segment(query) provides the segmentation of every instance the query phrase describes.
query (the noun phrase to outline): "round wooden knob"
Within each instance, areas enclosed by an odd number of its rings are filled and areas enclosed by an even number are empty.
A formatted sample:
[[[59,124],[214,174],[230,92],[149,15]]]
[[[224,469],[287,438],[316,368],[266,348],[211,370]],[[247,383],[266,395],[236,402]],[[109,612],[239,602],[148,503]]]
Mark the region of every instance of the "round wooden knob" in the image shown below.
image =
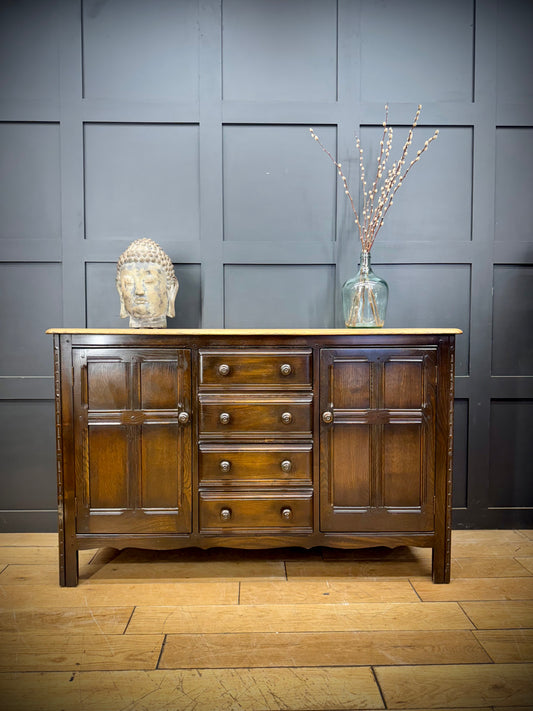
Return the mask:
[[[227,364],[222,364],[218,366],[218,371],[221,376],[225,376],[229,375],[230,371],[230,366]]]
[[[291,471],[292,467],[292,462],[289,460],[283,460],[280,465],[283,472],[287,473]]]
[[[225,425],[229,423],[231,419],[231,417],[229,413],[224,412],[219,415],[219,420],[221,424]]]
[[[220,470],[225,473],[229,472],[231,468],[231,462],[226,460],[222,460],[221,462],[220,460],[219,466]]]
[[[324,423],[329,423],[333,422],[333,414],[331,411],[327,411],[323,413],[322,418],[322,419]]]
[[[220,511],[220,517],[222,521],[228,521],[230,520],[232,516],[232,512],[230,508],[222,508]]]
[[[289,507],[285,507],[281,509],[281,516],[284,520],[289,521],[293,518],[293,513],[291,508]]]
[[[190,416],[188,412],[184,411],[183,411],[178,414],[178,420],[180,424],[186,424],[189,422]]]
[[[292,414],[289,412],[285,412],[281,415],[281,419],[284,424],[289,424],[292,422],[293,418]]]
[[[280,371],[283,376],[287,376],[291,374],[292,370],[292,368],[290,364],[285,363],[280,366]]]

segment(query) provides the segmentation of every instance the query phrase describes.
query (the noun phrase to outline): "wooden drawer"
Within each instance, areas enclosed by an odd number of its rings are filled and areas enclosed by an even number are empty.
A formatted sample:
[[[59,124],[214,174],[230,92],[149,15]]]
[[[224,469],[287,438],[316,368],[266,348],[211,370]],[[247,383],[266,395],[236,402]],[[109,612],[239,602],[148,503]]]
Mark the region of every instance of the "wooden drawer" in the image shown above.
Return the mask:
[[[291,389],[310,388],[312,379],[311,350],[288,350],[278,349],[274,351],[261,349],[257,350],[235,351],[230,350],[200,351],[200,387],[215,387],[262,388]]]
[[[312,444],[275,445],[251,444],[227,444],[223,445],[204,443],[199,446],[199,486],[235,485],[260,486],[267,484],[300,485],[312,485]]]
[[[301,437],[311,438],[312,420],[312,394],[305,394],[286,396],[279,394],[256,394],[248,396],[236,394],[218,395],[201,393],[199,397],[199,428],[200,436],[217,437],[221,438],[236,437],[245,438],[261,436],[284,437],[284,438]]]
[[[268,530],[281,533],[296,529],[306,532],[311,532],[313,518],[312,491],[296,492],[267,492],[255,494],[229,494],[225,492],[204,492],[199,493],[199,512],[200,532],[221,531],[225,533],[242,533],[246,531]]]

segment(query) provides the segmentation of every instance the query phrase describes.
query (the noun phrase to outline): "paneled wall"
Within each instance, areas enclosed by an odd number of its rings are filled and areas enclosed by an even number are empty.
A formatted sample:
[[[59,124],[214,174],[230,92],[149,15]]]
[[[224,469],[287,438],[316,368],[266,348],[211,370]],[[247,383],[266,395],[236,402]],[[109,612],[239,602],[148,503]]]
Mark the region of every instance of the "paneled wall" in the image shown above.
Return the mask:
[[[145,235],[158,241],[174,261],[180,285],[172,327],[327,327],[341,325],[340,285],[355,272],[359,249],[348,205],[332,165],[309,135],[310,125],[342,163],[356,197],[359,189],[355,134],[360,135],[369,167],[375,159],[386,102],[394,132],[393,157],[398,155],[419,102],[424,106],[412,149],[416,151],[437,127],[441,134],[403,185],[373,250],[373,264],[391,286],[387,326],[458,326],[465,332],[457,341],[454,523],[458,526],[505,527],[532,524],[533,503],[533,81],[533,3],[529,0],[4,0],[0,1],[0,317],[2,328],[0,348],[0,529],[5,530],[53,530],[56,526],[52,349],[44,330],[51,326],[123,327],[114,280],[117,257],[132,240]]]

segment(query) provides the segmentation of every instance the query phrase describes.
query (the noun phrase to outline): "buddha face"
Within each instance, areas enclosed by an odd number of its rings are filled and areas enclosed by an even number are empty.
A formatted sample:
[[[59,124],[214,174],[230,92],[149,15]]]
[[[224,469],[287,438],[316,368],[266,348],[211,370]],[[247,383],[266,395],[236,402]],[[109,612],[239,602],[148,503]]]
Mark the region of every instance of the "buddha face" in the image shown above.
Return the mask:
[[[121,317],[130,316],[130,327],[166,327],[166,316],[169,311],[169,295],[165,273],[158,265],[147,263],[126,263],[120,270],[117,286],[121,300]]]

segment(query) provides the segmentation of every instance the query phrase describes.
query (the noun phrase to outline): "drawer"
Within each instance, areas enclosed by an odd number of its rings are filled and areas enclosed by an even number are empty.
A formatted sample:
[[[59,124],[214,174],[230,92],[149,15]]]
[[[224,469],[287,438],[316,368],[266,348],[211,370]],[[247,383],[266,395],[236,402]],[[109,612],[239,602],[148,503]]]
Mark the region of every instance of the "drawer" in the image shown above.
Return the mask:
[[[235,485],[262,486],[266,484],[301,485],[312,485],[312,444],[290,445],[265,445],[227,444],[223,446],[204,443],[199,446],[199,486]]]
[[[263,388],[285,388],[289,389],[310,388],[312,376],[311,357],[311,350],[270,350],[263,349],[259,350],[200,350],[200,387],[224,387],[255,388],[259,386]]]
[[[200,532],[221,531],[228,533],[240,533],[267,529],[271,532],[281,533],[296,529],[306,532],[312,531],[313,511],[313,496],[311,490],[296,494],[292,492],[265,492],[261,494],[228,494],[224,492],[203,492],[199,494],[199,516]]]
[[[297,437],[311,438],[312,420],[312,394],[295,394],[291,396],[262,394],[246,395],[233,394],[221,395],[200,393],[199,398],[199,428],[200,436],[244,438],[262,436],[282,437],[286,438]]]

